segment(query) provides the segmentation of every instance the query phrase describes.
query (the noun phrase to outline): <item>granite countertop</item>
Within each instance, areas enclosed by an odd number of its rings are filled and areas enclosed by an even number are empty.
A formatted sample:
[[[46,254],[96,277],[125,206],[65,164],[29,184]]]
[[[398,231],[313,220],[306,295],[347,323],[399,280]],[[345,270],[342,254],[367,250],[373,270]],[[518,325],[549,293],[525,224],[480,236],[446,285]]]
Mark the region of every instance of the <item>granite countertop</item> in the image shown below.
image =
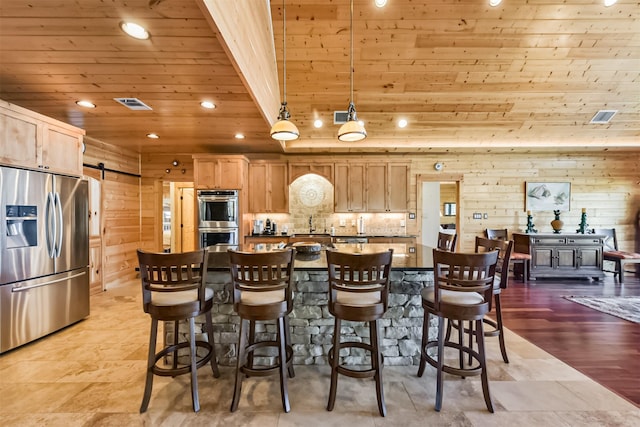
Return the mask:
[[[274,237],[272,238],[283,237],[308,236],[328,237],[341,238],[364,238],[385,237],[394,238],[398,237],[415,238],[418,236],[416,235],[398,234],[367,234],[369,233],[361,234],[337,234],[331,235],[328,233],[311,233],[313,234],[305,233],[297,233],[283,234],[280,233],[276,234],[251,234],[245,237]]]
[[[409,245],[401,243],[388,244],[384,243],[334,243],[332,248],[341,252],[356,253],[366,253],[381,252],[390,249],[394,250],[392,270],[433,270],[432,247],[421,245]],[[228,269],[228,248],[236,250],[251,252],[264,252],[282,250],[281,244],[249,244],[247,245],[210,247],[209,258],[209,270]],[[318,254],[297,254],[295,264],[295,270],[308,271],[326,270],[327,266],[326,262],[325,247]]]

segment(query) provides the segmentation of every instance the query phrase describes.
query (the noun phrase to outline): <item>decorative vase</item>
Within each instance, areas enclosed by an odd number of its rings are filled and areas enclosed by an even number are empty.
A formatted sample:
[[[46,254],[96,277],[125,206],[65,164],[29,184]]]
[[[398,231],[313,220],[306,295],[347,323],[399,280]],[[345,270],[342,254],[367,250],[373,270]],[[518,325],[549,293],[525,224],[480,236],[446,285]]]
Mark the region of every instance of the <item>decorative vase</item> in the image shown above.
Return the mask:
[[[560,213],[559,209],[554,211],[555,218],[551,221],[551,225],[553,229],[555,234],[559,234],[563,227],[564,223],[560,218]]]

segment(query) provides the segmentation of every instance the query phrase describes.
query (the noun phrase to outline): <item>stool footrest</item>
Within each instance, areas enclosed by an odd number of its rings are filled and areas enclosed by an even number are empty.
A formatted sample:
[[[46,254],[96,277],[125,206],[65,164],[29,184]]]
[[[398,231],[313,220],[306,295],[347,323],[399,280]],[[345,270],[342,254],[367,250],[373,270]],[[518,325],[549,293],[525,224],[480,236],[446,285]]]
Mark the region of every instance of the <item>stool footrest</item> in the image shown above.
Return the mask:
[[[267,366],[252,367],[245,364],[239,368],[246,376],[259,376],[257,377],[273,375],[277,374],[279,369],[279,364]],[[260,341],[262,342],[257,342],[246,347],[246,354],[249,354],[260,348],[274,347],[278,348],[279,344],[277,341]],[[292,365],[293,357],[293,350],[290,345],[285,346],[286,352],[286,365],[288,366]]]
[[[337,368],[338,373],[354,378],[370,378],[376,376],[376,369],[372,367],[368,369],[360,369],[350,368],[344,365],[338,365]],[[360,348],[370,352],[373,354],[373,346],[370,344],[359,342],[344,342],[340,344],[340,349],[347,348]],[[328,353],[328,362],[330,366],[333,364],[333,346]],[[384,362],[384,355],[381,355],[382,362],[382,366]]]
[[[471,366],[467,368],[461,368],[448,365],[443,363],[442,371],[452,375],[464,377],[481,375],[482,371],[479,360],[480,360],[480,355],[478,352],[458,343],[449,341],[444,344],[444,348],[452,348],[461,351],[467,355],[471,355],[474,361],[478,362],[478,366]],[[437,360],[428,355],[427,349],[431,348],[438,348],[438,341],[429,341],[425,347],[422,358],[433,367],[437,369],[438,364]]]
[[[173,357],[178,357],[177,352],[181,349],[186,348],[190,348],[190,342],[180,342],[180,343],[163,348],[160,352],[156,353],[154,366],[150,368],[153,374],[161,376],[170,376],[174,377],[180,375],[188,373],[192,370],[190,364],[180,366],[176,368],[169,367],[165,368],[157,365],[159,360],[168,355],[173,353]],[[211,344],[205,341],[196,341],[195,344],[197,348],[204,348],[207,350],[207,354],[200,358],[196,362],[196,368],[203,366],[209,362],[213,354],[213,348]]]

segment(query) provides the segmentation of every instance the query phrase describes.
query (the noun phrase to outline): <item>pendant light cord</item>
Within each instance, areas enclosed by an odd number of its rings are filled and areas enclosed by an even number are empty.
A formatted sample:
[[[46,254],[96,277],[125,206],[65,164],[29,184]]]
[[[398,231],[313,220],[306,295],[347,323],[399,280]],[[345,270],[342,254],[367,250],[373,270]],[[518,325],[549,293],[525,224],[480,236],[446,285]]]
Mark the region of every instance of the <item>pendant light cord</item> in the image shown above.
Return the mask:
[[[353,0],[350,0],[350,49],[351,51],[350,58],[350,102],[353,103],[354,102],[353,91],[354,68],[353,61],[353,11],[354,9],[353,4]]]
[[[285,0],[283,0],[283,38],[283,103],[286,105],[286,67],[286,15]]]

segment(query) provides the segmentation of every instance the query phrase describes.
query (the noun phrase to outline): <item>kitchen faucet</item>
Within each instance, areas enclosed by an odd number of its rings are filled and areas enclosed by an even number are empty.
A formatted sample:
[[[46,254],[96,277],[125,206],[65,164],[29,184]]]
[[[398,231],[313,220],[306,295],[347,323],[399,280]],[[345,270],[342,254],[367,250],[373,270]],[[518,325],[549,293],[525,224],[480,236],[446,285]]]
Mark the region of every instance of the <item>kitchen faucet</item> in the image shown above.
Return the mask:
[[[310,234],[314,232],[315,230],[315,228],[313,226],[313,217],[312,214],[309,218],[309,232]]]

